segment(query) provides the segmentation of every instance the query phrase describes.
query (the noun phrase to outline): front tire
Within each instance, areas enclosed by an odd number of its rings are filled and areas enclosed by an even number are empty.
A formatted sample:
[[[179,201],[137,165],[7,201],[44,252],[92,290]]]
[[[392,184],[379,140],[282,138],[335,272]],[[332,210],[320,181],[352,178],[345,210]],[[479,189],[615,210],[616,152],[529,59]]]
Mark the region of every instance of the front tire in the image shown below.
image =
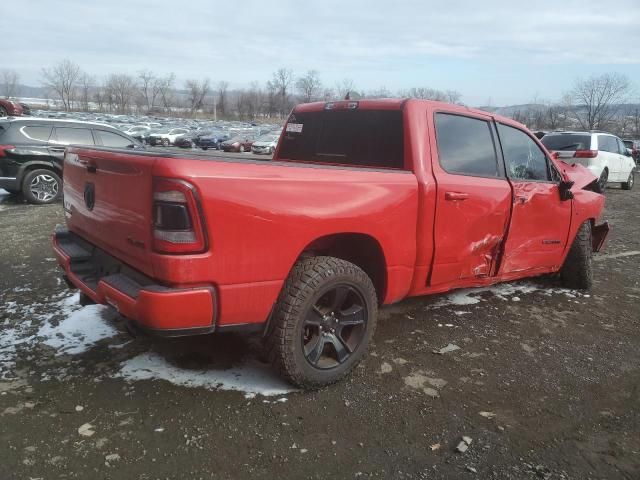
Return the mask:
[[[0,117],[7,117],[8,115],[8,113],[5,107],[1,106],[0,107]]]
[[[43,169],[29,171],[25,176],[22,186],[22,192],[24,197],[29,203],[36,204],[49,204],[54,202],[60,197],[62,188],[62,181],[58,174],[51,170]]]
[[[274,310],[266,342],[267,355],[274,368],[287,380],[294,385],[306,389],[317,389],[335,382],[351,371],[365,355],[376,325],[377,315],[377,295],[371,280],[364,271],[354,264],[334,257],[319,256],[303,259],[297,263],[286,281]]]
[[[627,182],[622,182],[621,187],[622,185],[622,189],[626,190],[630,190],[632,189],[635,182],[634,179],[634,171],[632,170],[628,178]]]
[[[570,250],[560,271],[560,275],[563,283],[566,287],[574,289],[590,289],[593,284],[592,248],[591,222],[587,221],[581,225],[571,246]]]
[[[238,148],[239,153],[244,153],[245,151],[245,149],[243,145],[240,145],[239,150]]]

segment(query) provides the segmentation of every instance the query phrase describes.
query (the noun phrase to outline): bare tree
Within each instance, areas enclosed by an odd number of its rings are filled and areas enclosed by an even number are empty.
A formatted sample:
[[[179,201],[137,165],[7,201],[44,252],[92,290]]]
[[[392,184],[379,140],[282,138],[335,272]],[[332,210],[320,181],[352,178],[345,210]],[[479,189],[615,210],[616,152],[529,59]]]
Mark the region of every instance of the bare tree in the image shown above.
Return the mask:
[[[163,107],[166,111],[170,112],[175,100],[174,96],[173,87],[175,80],[175,73],[171,73],[166,76],[158,79],[158,93]]]
[[[67,59],[66,59],[49,69],[43,68],[42,73],[44,79],[43,84],[55,92],[61,101],[63,108],[67,111],[71,110],[74,99],[74,94],[78,79],[81,73],[78,65]]]
[[[210,89],[210,84],[209,79],[205,79],[201,82],[191,79],[190,79],[185,82],[185,86],[187,91],[189,106],[192,115],[202,108],[205,98],[208,94]]]
[[[351,99],[352,94],[357,93],[355,89],[356,88],[353,80],[346,78],[336,83],[334,91],[335,91],[335,95],[339,100],[346,99],[348,95]]]
[[[127,74],[113,74],[108,77],[106,84],[106,89],[113,105],[118,113],[122,114],[126,113],[130,110],[135,98],[136,90],[136,86],[134,78]]]
[[[7,69],[2,69],[0,77],[1,81],[0,85],[2,94],[6,99],[16,96],[18,92],[19,75],[15,70]]]
[[[459,103],[462,96],[459,91],[453,90],[446,90],[444,93],[446,103],[447,102],[453,104],[457,104]]]
[[[227,110],[228,92],[229,83],[225,81],[220,81],[217,85],[217,114],[223,117],[227,114]]]
[[[367,99],[368,98],[391,98],[395,96],[385,87],[383,86],[371,91],[366,94]]]
[[[105,93],[105,89],[104,85],[99,85],[94,88],[93,99],[99,111],[104,111],[104,107],[106,102]]]
[[[160,81],[152,71],[148,70],[141,70],[138,75],[140,92],[146,109],[148,111],[152,110],[160,92]]]
[[[280,117],[284,118],[285,113],[287,113],[289,109],[289,88],[293,81],[293,73],[291,69],[281,68],[274,72],[270,83],[277,92],[279,97],[279,109]]]
[[[309,70],[304,76],[297,79],[295,85],[302,102],[308,103],[317,99],[322,91],[322,84],[317,71],[315,70]]]
[[[606,128],[616,114],[620,105],[626,100],[630,90],[630,84],[628,78],[616,73],[590,77],[586,79],[578,79],[569,94],[574,103],[573,115],[583,129],[590,130]]]
[[[83,72],[80,76],[78,82],[78,86],[79,94],[76,96],[80,98],[79,99],[83,111],[89,111],[90,95],[90,91],[93,87],[94,83],[94,78],[87,74]]]

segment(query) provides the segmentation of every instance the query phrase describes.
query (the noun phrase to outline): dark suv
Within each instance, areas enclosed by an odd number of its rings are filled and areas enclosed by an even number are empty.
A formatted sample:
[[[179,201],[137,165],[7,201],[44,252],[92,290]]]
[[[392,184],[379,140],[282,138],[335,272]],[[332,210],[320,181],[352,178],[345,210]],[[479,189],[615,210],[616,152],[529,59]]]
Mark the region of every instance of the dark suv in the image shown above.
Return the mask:
[[[14,194],[22,193],[30,203],[39,204],[51,203],[57,200],[62,191],[61,184],[63,159],[66,146],[71,144],[92,146],[97,145],[119,148],[144,148],[140,142],[112,127],[106,125],[78,121],[31,118],[9,118],[0,120],[0,187]]]

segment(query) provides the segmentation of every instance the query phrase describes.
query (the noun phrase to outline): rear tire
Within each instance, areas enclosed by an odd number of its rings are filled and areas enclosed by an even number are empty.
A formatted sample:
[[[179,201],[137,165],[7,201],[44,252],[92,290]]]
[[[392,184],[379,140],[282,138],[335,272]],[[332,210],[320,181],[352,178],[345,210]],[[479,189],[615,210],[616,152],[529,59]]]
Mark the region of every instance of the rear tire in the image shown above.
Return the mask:
[[[244,153],[245,151],[244,146],[242,145],[240,145],[239,149],[239,153]]]
[[[628,182],[622,182],[621,187],[622,185],[622,189],[626,190],[630,190],[632,189],[635,182],[634,179],[634,171],[632,170],[627,181]]]
[[[51,170],[43,169],[31,170],[25,175],[22,186],[22,192],[24,197],[29,203],[36,204],[49,204],[55,202],[60,197],[62,189],[62,181],[58,174]]]
[[[581,225],[571,246],[570,250],[560,271],[560,275],[563,283],[566,287],[574,289],[590,289],[593,285],[592,246],[591,223],[588,221]]]
[[[167,147],[170,145],[170,141],[167,139],[162,139],[162,143],[161,141],[162,146]]]
[[[377,315],[377,295],[371,280],[364,271],[354,264],[334,257],[318,256],[300,260],[294,267],[284,285],[273,313],[265,345],[268,358],[276,370],[293,385],[306,389],[317,389],[338,381],[355,367],[365,355],[376,325]]]

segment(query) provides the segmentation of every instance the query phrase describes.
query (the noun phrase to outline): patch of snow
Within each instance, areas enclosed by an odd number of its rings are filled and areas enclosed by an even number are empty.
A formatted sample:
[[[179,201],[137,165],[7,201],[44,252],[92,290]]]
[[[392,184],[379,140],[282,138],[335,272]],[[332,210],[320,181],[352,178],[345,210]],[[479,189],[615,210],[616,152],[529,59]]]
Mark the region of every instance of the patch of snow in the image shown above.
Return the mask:
[[[82,353],[102,339],[118,335],[118,330],[114,328],[111,322],[118,314],[111,309],[101,305],[91,305],[72,312],[57,325],[47,323],[41,327],[37,335],[44,338],[43,343],[57,350],[56,355],[67,354],[77,354]],[[71,307],[71,298],[62,302],[62,309]]]
[[[228,390],[244,392],[246,398],[253,398],[258,394],[265,396],[280,396],[295,391],[293,387],[278,377],[269,366],[260,364],[256,361],[250,361],[243,365],[224,370],[220,369],[193,370],[178,367],[169,363],[159,355],[151,353],[145,353],[121,363],[121,370],[115,375],[129,381],[150,380],[163,380],[178,385],[188,387],[199,387],[214,390]]]
[[[483,301],[481,294],[488,292],[492,293],[495,297],[505,301],[511,300],[516,302],[522,299],[515,294],[523,295],[535,292],[539,292],[544,295],[550,296],[553,294],[563,294],[569,298],[573,298],[583,295],[574,290],[559,288],[544,288],[543,286],[529,282],[519,282],[517,283],[504,283],[486,287],[463,289],[454,291],[432,305],[428,308],[439,308],[449,306],[464,306],[477,304]],[[455,311],[456,316],[471,312],[461,312]]]

